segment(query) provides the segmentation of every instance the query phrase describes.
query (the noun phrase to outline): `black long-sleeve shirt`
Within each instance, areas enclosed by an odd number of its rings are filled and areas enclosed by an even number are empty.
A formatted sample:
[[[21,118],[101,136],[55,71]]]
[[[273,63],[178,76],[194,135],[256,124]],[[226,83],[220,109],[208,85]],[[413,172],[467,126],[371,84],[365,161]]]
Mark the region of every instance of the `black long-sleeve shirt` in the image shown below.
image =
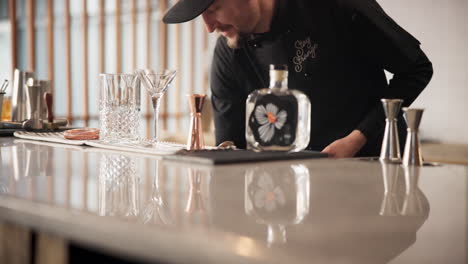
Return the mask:
[[[346,136],[355,129],[359,130],[367,137],[367,143],[358,154],[359,156],[379,155],[385,120],[380,98],[399,98],[404,100],[403,106],[409,106],[427,85],[433,74],[432,65],[420,47],[420,42],[402,28],[385,13],[375,0],[278,0],[270,31],[262,34],[253,34],[237,49],[228,48],[225,37],[220,37],[217,42],[212,63],[211,86],[217,143],[227,140],[232,140],[240,147],[245,147],[245,101],[249,93],[256,89],[268,87],[268,64],[287,64],[289,69],[289,88],[300,90],[309,96],[311,103],[311,135],[308,149],[321,150],[333,141]],[[406,134],[406,126],[400,112],[398,124],[401,148]],[[387,83],[384,69],[394,74],[393,78]]]

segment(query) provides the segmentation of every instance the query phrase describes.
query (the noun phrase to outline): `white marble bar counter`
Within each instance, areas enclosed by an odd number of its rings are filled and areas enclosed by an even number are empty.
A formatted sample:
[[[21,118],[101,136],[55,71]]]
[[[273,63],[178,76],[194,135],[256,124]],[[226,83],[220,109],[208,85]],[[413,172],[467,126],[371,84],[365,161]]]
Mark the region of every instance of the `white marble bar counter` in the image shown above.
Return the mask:
[[[159,157],[8,138],[0,138],[0,222],[17,225],[37,232],[49,234],[75,244],[113,256],[144,262],[173,263],[451,263],[468,263],[468,167],[444,164],[405,169],[399,165],[382,164],[377,160],[351,159],[320,159],[217,166],[203,166],[163,161]]]

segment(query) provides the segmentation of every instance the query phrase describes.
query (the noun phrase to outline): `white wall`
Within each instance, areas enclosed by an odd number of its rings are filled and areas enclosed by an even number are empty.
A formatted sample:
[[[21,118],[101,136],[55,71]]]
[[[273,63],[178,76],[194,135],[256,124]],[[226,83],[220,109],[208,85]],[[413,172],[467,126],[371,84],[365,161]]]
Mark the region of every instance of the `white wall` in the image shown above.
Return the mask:
[[[468,144],[468,90],[468,0],[377,0],[389,15],[408,31],[414,35],[422,44],[422,48],[434,65],[434,75],[432,81],[412,106],[417,107],[422,107],[426,109],[421,126],[421,136],[425,139],[438,140],[448,143],[459,143]]]

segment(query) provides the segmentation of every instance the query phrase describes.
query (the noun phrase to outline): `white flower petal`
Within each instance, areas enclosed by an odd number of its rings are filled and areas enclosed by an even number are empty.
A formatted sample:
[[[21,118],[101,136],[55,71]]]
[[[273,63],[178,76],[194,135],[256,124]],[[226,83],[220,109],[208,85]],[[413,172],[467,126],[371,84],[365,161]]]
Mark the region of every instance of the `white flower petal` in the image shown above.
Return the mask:
[[[284,205],[286,201],[285,200],[285,196],[283,191],[282,191],[280,187],[276,187],[274,191],[276,199],[276,200],[280,205]]]
[[[269,112],[276,116],[278,111],[278,107],[271,103],[270,103],[266,105],[266,110],[267,114]]]
[[[265,209],[269,212],[270,212],[276,209],[276,203],[274,199],[272,200],[266,200],[265,205]]]
[[[255,112],[254,114],[256,119],[257,119],[258,123],[262,125],[268,123],[267,112],[264,106],[262,105],[260,105],[256,107]]]
[[[265,142],[269,142],[272,138],[274,135],[274,124],[269,123],[265,123],[267,124],[262,125],[259,129],[260,138]]]
[[[286,121],[287,119],[287,112],[283,110],[279,112],[277,116],[277,120],[275,124],[275,126],[277,129],[281,129]]]
[[[254,194],[254,200],[256,209],[257,208],[261,208],[265,206],[265,203],[266,191],[261,189]]]
[[[270,175],[266,173],[265,173],[261,175],[258,181],[258,186],[264,190],[268,192],[269,191],[273,190],[274,186],[273,181]]]

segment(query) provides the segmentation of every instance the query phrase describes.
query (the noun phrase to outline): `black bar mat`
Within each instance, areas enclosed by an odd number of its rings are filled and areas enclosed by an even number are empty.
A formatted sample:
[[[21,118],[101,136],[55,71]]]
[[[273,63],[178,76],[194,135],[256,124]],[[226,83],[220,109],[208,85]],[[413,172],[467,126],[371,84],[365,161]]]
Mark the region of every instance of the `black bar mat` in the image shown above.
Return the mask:
[[[226,164],[243,163],[260,162],[264,161],[287,160],[308,159],[321,158],[325,158],[329,155],[316,151],[311,151],[293,152],[291,153],[274,151],[256,152],[248,150],[211,150],[193,151],[181,150],[175,154],[164,156],[164,160],[179,161],[193,163],[212,165]]]
[[[18,131],[22,131],[22,129],[0,129],[0,137],[12,137],[14,133],[14,132]]]
[[[0,129],[0,137],[12,137],[14,136],[14,132],[21,131],[27,131],[23,129],[2,129],[4,128]],[[74,129],[70,127],[65,128],[64,126],[64,128],[54,129],[56,130],[45,129],[29,131],[32,132],[62,132],[67,130]]]

